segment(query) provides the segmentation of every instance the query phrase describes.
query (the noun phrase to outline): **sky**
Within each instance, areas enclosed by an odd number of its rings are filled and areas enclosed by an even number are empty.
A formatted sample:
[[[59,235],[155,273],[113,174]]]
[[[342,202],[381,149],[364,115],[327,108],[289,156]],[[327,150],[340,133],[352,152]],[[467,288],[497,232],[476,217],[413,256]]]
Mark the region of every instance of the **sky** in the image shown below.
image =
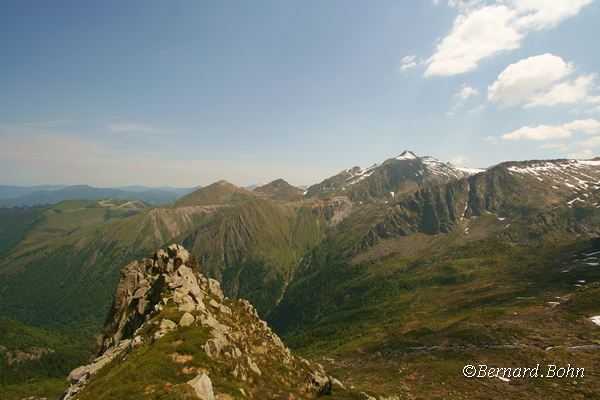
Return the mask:
[[[283,178],[296,185],[316,183],[350,166],[368,166],[399,154],[406,149],[465,167],[487,167],[506,160],[565,158],[590,158],[600,155],[600,2],[592,0],[429,0],[409,1],[303,0],[203,1],[181,0],[81,1],[7,0],[0,2],[0,185],[64,184],[174,186],[191,187],[225,179],[241,186]]]

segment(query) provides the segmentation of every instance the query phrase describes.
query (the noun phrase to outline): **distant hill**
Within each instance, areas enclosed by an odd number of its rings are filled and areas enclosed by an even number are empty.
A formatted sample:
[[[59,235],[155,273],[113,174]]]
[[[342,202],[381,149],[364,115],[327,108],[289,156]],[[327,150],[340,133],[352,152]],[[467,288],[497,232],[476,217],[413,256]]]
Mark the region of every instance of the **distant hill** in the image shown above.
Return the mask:
[[[256,196],[253,193],[230,183],[224,180],[222,180],[196,190],[188,194],[176,201],[173,205],[177,207],[188,206],[200,206],[213,205],[228,204],[250,199]]]
[[[31,188],[22,188],[21,192],[30,192],[19,196],[11,198],[0,198],[0,206],[29,206],[53,204],[66,200],[98,200],[110,198],[118,198],[124,200],[139,200],[153,204],[164,204],[172,202],[186,193],[190,189],[159,188],[159,189],[136,187],[136,190],[127,190],[115,188],[98,188],[85,185],[75,185],[66,187],[37,190],[31,191]],[[0,187],[0,192],[8,193],[19,193],[18,187],[5,187]]]
[[[261,196],[277,200],[289,201],[300,200],[303,194],[303,190],[300,189],[291,185],[283,179],[278,179],[273,181],[262,186],[260,186],[254,189],[253,192]]]
[[[69,186],[67,185],[51,185],[29,186],[0,185],[0,200],[8,199],[12,199],[30,194],[41,191],[50,191],[63,189]]]

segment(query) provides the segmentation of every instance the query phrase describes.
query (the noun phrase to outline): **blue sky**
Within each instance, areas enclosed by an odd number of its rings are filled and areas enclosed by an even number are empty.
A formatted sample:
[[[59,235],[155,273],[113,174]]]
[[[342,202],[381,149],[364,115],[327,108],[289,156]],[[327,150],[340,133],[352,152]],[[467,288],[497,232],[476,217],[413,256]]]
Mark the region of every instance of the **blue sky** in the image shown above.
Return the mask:
[[[485,167],[505,160],[599,156],[600,142],[600,46],[600,4],[594,0],[402,1],[302,0],[295,1],[15,1],[0,2],[0,184],[85,183],[103,187],[130,184],[184,186],[204,185],[222,178],[243,186],[282,177],[297,185],[314,183],[353,165],[368,166],[408,149],[462,166]]]

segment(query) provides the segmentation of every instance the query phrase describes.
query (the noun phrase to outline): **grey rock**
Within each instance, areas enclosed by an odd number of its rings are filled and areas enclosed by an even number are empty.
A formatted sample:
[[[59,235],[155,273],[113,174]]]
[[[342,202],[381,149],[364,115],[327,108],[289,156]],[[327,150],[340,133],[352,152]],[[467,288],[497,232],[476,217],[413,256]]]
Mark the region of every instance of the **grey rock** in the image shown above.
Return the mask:
[[[188,312],[186,312],[181,318],[178,325],[184,327],[192,325],[195,321],[195,317]]]
[[[197,397],[202,400],[215,400],[215,396],[210,378],[204,373],[198,375],[193,379],[187,382],[194,390]]]

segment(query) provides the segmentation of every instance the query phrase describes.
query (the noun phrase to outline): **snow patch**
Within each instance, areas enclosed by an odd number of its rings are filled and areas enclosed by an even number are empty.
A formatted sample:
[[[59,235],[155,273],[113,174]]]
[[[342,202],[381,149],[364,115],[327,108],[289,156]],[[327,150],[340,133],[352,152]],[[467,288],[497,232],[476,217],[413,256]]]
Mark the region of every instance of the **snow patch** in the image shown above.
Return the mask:
[[[413,152],[406,150],[405,150],[398,156],[394,158],[397,160],[409,160],[416,159],[417,157]]]
[[[454,167],[458,170],[466,173],[470,175],[474,175],[486,171],[486,169],[478,168],[474,168],[458,167]]]

